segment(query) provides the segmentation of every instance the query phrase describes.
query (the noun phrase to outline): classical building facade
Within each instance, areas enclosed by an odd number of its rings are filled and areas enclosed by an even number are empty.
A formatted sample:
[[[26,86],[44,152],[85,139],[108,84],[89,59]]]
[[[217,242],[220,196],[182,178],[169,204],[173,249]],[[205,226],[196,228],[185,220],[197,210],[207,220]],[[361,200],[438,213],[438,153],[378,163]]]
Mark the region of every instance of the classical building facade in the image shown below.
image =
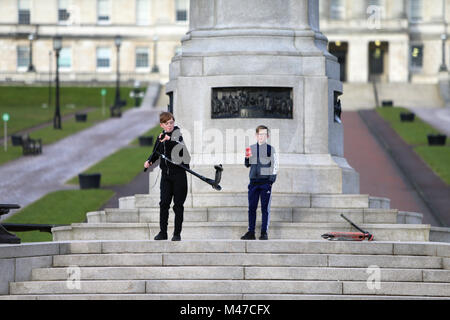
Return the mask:
[[[367,82],[373,80],[392,83],[404,82],[421,83],[437,83],[440,68],[448,64],[448,48],[447,39],[448,27],[447,20],[449,16],[450,0],[320,0],[321,29],[330,41],[329,48],[332,53],[338,57],[341,63],[341,79],[349,83]],[[445,65],[443,65],[443,42],[445,46]]]
[[[392,100],[395,105],[409,107],[441,107],[450,103],[450,95],[448,81],[449,48],[447,37],[450,0],[320,0],[320,18],[321,30],[329,39],[329,51],[338,58],[341,65],[341,79],[344,83],[343,109],[368,108],[382,104],[383,100]]]
[[[180,39],[188,30],[189,0],[1,0],[0,8],[0,82],[14,81],[37,82],[48,81],[54,75],[56,67],[55,56],[53,49],[53,40],[55,36],[62,36],[62,48],[60,52],[59,67],[61,81],[82,82],[104,82],[115,81],[117,68],[119,66],[121,80],[164,81],[168,78],[168,66],[180,45]],[[120,45],[118,52],[115,40],[120,35]],[[119,64],[117,62],[119,52]]]
[[[116,77],[118,51],[115,42],[115,36],[121,36],[119,68],[122,80],[158,80],[163,83],[168,80],[170,61],[180,47],[180,39],[188,30],[189,0],[1,0],[0,8],[0,82],[15,81],[35,82],[48,81],[55,72],[55,56],[53,50],[53,38],[60,35],[64,41],[59,63],[62,81],[82,82],[114,81]],[[437,84],[440,70],[446,70],[449,54],[447,37],[450,0],[320,0],[320,18],[321,30],[329,39],[329,50],[341,61],[341,80],[347,83],[369,83],[372,79],[382,83],[406,83]]]

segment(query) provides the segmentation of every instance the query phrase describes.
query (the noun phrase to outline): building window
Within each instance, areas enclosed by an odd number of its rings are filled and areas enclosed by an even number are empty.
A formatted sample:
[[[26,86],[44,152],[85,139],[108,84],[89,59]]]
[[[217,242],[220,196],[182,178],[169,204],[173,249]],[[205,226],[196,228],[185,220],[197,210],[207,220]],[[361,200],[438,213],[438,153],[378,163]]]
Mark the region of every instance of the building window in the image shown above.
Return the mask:
[[[72,61],[71,56],[71,48],[67,48],[67,47],[61,49],[59,59],[59,67],[63,69],[70,69],[72,65],[71,64]]]
[[[148,48],[143,47],[139,47],[137,48],[136,49],[136,68],[149,68],[149,52]]]
[[[150,21],[150,4],[149,0],[136,0],[136,24],[139,25],[149,25]]]
[[[330,19],[335,20],[341,20],[345,18],[345,0],[331,0],[330,3]]]
[[[30,55],[29,46],[18,46],[17,49],[17,68],[19,69],[23,69],[28,68],[30,61]]]
[[[410,49],[410,53],[411,69],[413,71],[419,71],[422,69],[423,65],[423,45],[412,45]]]
[[[21,24],[30,24],[30,14],[31,4],[31,0],[19,0],[18,3],[18,23]]]
[[[111,52],[110,48],[106,47],[98,47],[97,50],[96,55],[97,53],[97,69],[109,69],[110,67],[110,62]]]
[[[68,8],[69,4],[69,0],[58,0],[58,21],[61,22],[66,22],[69,18],[70,14]]]
[[[423,1],[421,0],[409,0],[409,17],[411,21],[417,21],[422,19]]]
[[[110,23],[111,9],[111,4],[110,0],[97,0],[97,19],[98,23],[103,24],[101,23],[105,24]]]
[[[183,22],[188,21],[188,16],[189,0],[176,0],[176,21],[179,22]]]

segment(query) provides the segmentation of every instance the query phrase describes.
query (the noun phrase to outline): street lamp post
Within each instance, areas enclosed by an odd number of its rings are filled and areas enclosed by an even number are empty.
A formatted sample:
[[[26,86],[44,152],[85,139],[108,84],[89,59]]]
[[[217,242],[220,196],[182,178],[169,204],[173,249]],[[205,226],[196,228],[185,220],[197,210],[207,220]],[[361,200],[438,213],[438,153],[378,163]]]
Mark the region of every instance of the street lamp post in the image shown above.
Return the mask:
[[[34,39],[34,34],[32,33],[30,33],[28,37],[29,43],[29,61],[28,72],[35,72],[35,67],[33,66],[32,59],[33,55],[32,54],[32,43]]]
[[[446,51],[445,49],[447,37],[446,33],[444,33],[441,35],[442,45],[442,63],[439,70],[440,72],[444,72],[448,71],[445,60],[446,56]]]
[[[153,38],[153,45],[154,43],[153,50],[153,64],[151,72],[153,73],[157,73],[159,72],[159,68],[157,64],[157,43],[159,39],[157,35],[156,34]]]
[[[117,51],[116,73],[116,85],[115,100],[114,105],[116,108],[120,108],[121,104],[120,97],[120,74],[119,70],[120,64],[120,48],[122,40],[120,36],[116,36],[115,39],[115,43]]]
[[[52,51],[49,51],[49,70],[48,87],[49,88],[48,95],[48,106],[50,109],[51,105],[51,96],[52,78]]]
[[[446,51],[445,49],[447,37],[447,30],[446,11],[446,2],[447,1],[443,0],[442,5],[443,3],[443,19],[444,31],[441,36],[442,44],[442,63],[439,70],[441,72],[447,72],[448,70],[447,66],[446,65]]]
[[[55,51],[56,59],[56,89],[55,108],[55,112],[53,122],[54,129],[62,129],[61,126],[60,104],[59,93],[59,57],[60,51],[62,48],[62,39],[60,36],[56,36],[53,40],[53,47]]]

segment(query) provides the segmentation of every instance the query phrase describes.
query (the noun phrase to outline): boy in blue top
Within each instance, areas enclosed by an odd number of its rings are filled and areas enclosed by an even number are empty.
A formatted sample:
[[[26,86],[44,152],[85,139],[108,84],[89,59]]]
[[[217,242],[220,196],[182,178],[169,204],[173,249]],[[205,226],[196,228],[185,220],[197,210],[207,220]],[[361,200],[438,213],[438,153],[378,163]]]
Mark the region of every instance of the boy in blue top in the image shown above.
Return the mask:
[[[270,215],[271,193],[272,185],[275,181],[278,168],[278,157],[276,153],[275,148],[266,143],[269,136],[269,129],[265,126],[261,125],[256,128],[256,135],[257,143],[247,148],[245,160],[245,166],[250,168],[249,179],[250,177],[250,183],[248,187],[248,198],[249,206],[248,215],[249,223],[248,232],[240,238],[243,240],[255,240],[256,211],[258,206],[259,199],[261,199],[262,222],[260,240],[268,240],[268,235],[267,233],[269,225]]]

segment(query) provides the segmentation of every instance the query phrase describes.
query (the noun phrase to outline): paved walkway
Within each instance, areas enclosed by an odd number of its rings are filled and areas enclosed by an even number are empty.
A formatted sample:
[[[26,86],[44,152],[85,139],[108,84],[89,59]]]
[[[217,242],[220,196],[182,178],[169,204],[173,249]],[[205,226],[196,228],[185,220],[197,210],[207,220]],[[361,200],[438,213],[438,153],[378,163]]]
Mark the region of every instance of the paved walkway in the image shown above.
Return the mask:
[[[389,125],[379,116],[375,110],[363,110],[358,113],[367,125],[381,147],[386,157],[388,157],[396,172],[391,173],[387,165],[382,162],[376,161],[372,164],[374,170],[379,170],[379,173],[386,182],[397,179],[403,180],[404,186],[409,193],[411,199],[406,201],[404,205],[406,206],[415,204],[419,210],[416,211],[424,214],[424,222],[435,226],[446,227],[450,226],[450,187],[443,182],[416,153],[413,148],[404,142]],[[406,189],[402,189],[396,190],[391,190],[391,199],[401,198],[401,192]],[[372,156],[375,158],[379,157],[375,151]],[[368,168],[362,172],[366,172],[371,169]],[[401,207],[391,206],[401,209]]]
[[[423,222],[438,226],[438,223],[415,189],[406,178],[393,160],[386,151],[386,147],[381,144],[371,133],[364,122],[356,111],[351,112],[345,112],[343,115],[344,131],[344,155],[349,163],[360,175],[360,193],[372,196],[385,197],[391,199],[391,208],[403,211],[422,213],[424,215]]]
[[[158,117],[160,110],[146,106],[134,108],[122,114],[122,118],[112,118],[50,145],[44,145],[42,155],[23,157],[0,166],[0,203],[12,203],[19,204],[22,208],[51,192],[69,188],[64,183],[71,178],[77,175],[116,151],[126,146],[137,137],[145,133],[159,122]],[[2,220],[15,213],[15,210],[6,215],[2,216]]]

